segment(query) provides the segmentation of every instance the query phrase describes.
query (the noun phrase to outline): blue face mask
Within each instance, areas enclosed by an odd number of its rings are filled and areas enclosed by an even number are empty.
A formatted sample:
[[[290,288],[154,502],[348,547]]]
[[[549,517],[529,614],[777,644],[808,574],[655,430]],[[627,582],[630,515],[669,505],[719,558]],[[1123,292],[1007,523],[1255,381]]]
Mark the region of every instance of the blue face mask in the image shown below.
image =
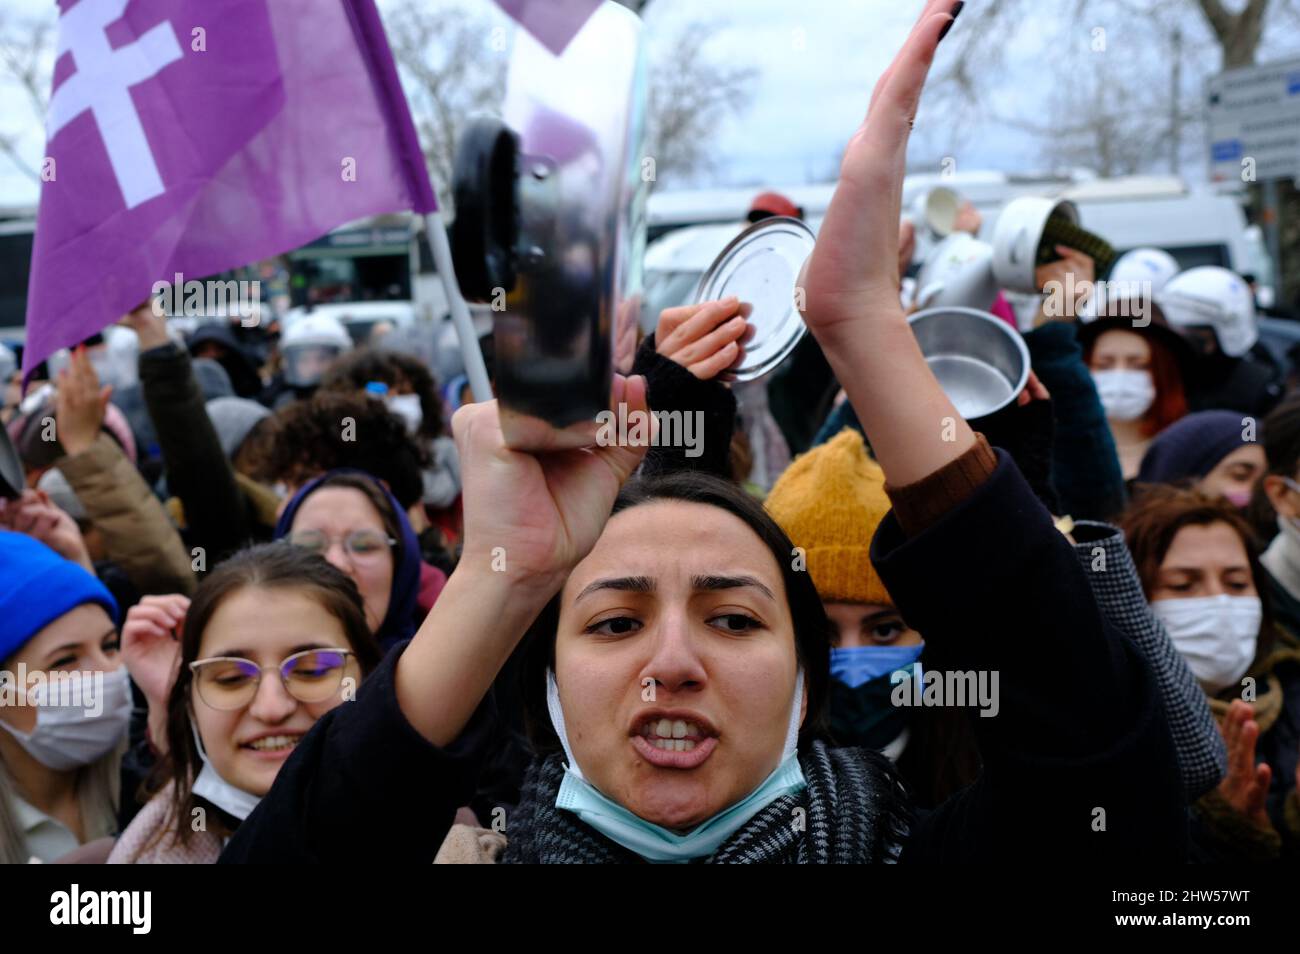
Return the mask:
[[[644,820],[602,793],[584,778],[569,746],[554,673],[547,672],[547,702],[553,725],[565,751],[567,767],[556,801],[556,807],[574,813],[592,828],[648,861],[663,863],[683,863],[712,854],[733,834],[763,808],[781,796],[802,790],[807,786],[796,753],[804,675],[801,667],[796,676],[796,687],[781,763],[750,795],[708,819],[686,834],[680,834]]]
[[[912,646],[878,646],[835,648],[831,650],[830,670],[833,677],[851,688],[857,688],[874,679],[889,675],[900,669],[905,669],[918,661],[924,647],[923,643]]]

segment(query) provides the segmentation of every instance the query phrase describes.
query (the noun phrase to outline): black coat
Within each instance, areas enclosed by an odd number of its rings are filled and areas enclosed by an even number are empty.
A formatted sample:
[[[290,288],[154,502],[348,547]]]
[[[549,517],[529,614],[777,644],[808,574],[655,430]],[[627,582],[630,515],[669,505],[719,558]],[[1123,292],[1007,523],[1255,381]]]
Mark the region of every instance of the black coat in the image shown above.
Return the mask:
[[[143,352],[140,357],[140,379],[149,413],[153,420],[165,466],[169,491],[182,501],[185,513],[187,545],[205,548],[208,568],[249,543],[270,538],[259,522],[254,504],[244,496],[206,409],[205,402],[193,373],[190,355],[171,343]]]
[[[1284,383],[1278,370],[1266,356],[1253,351],[1243,358],[1232,358],[1219,354],[1201,360],[1188,388],[1189,407],[1193,411],[1225,409],[1262,418],[1280,401],[1284,393]]]
[[[998,453],[998,469],[976,493],[919,534],[908,539],[890,513],[872,541],[872,557],[901,614],[926,635],[935,666],[955,670],[997,670],[1000,675],[1000,712],[994,719],[972,716],[985,770],[977,783],[918,820],[904,849],[903,861],[1063,861],[1129,859],[1182,861],[1186,852],[1186,819],[1180,774],[1154,677],[1135,647],[1103,621],[1074,552],[1005,453]],[[221,857],[223,862],[429,862],[435,855],[459,806],[467,804],[475,792],[476,752],[492,722],[490,700],[480,707],[460,738],[442,750],[430,744],[407,722],[396,701],[393,671],[399,652],[393,651],[353,701],[327,713],[296,747],[267,796],[239,829]]]

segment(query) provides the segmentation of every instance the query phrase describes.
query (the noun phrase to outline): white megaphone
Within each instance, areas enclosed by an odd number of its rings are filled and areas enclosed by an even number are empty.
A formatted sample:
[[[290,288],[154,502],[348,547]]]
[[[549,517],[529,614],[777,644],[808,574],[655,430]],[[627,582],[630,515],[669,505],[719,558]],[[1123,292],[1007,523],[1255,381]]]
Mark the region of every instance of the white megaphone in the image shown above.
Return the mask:
[[[1012,200],[1004,207],[995,226],[992,240],[993,250],[992,268],[999,287],[1008,291],[1034,295],[1039,292],[1035,274],[1040,261],[1041,246],[1049,220],[1059,216],[1074,226],[1079,224],[1079,212],[1072,202],[1036,197],[1023,197]]]
[[[954,230],[962,202],[960,195],[956,191],[944,186],[937,186],[918,195],[913,205],[913,220],[919,225],[924,225],[932,239],[938,240],[948,237]]]
[[[1052,258],[1056,255],[1039,256],[1049,221],[1058,216],[1074,226],[1080,223],[1077,208],[1070,202],[1034,197],[1014,199],[1004,207],[995,226],[991,245],[964,233],[953,233],[936,245],[927,255],[917,278],[916,307],[922,309],[941,307],[968,307],[986,311],[991,308],[1000,290],[1012,295],[1036,296],[1039,292],[1035,273],[1041,257]]]

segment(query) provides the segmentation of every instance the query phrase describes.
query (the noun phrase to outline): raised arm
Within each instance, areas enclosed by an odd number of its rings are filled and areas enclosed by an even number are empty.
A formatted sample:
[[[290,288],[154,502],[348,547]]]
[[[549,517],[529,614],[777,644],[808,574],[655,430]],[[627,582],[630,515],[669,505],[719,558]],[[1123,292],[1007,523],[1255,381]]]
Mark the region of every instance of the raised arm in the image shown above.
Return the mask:
[[[189,553],[156,496],[114,440],[100,431],[109,390],[102,390],[84,349],[78,349],[60,380],[56,418],[59,441],[66,454],[57,465],[104,539],[106,552],[142,594],[192,593],[196,585]]]
[[[251,521],[232,466],[224,452],[208,413],[187,352],[168,337],[164,319],[153,314],[148,304],[128,314],[124,322],[136,331],[140,341],[139,372],[144,398],[158,438],[166,470],[169,490],[183,502],[188,541],[207,550],[207,565],[212,566],[250,541],[252,534]]]
[[[502,439],[495,401],[462,407],[452,421],[464,472],[465,547],[459,564],[413,640],[390,654],[362,686],[356,700],[327,712],[297,747],[261,804],[242,824],[221,858],[223,862],[354,860],[428,861],[442,842],[457,808],[470,802],[489,740],[492,705],[484,701],[494,680],[538,613],[561,587],[572,567],[587,554],[601,533],[618,490],[643,457],[646,447],[609,447],[535,455],[509,450]],[[626,401],[629,411],[647,411],[644,378],[615,381],[614,403]]]
[[[461,560],[422,626],[401,657],[394,676],[398,703],[414,729],[435,745],[444,745],[457,738],[536,615],[562,586],[570,570],[591,550],[602,531],[619,489],[643,458],[646,447],[612,446],[535,455],[509,449],[503,441],[495,402],[463,406],[452,420],[465,478],[464,501],[465,542]],[[626,403],[628,414],[648,412],[644,378],[616,379],[613,404]]]
[[[901,614],[927,641],[927,677],[985,681],[989,704],[972,717],[985,768],[979,780],[914,827],[904,860],[1008,861],[1041,858],[1182,857],[1186,833],[1181,780],[1155,680],[1136,649],[1105,622],[1070,547],[1007,454],[992,452],[961,418],[930,371],[898,304],[898,227],[908,134],[935,49],[961,5],[932,0],[873,94],[866,120],[848,144],[838,185],[804,274],[806,321],[827,355],[887,477],[893,510],[879,525],[870,556]]]
[[[699,470],[732,480],[730,446],[736,424],[737,401],[725,380],[724,371],[742,358],[744,352],[739,342],[748,324],[739,313],[740,301],[731,299],[665,309],[660,315],[655,333],[647,337],[637,350],[632,372],[646,378],[648,403],[655,411],[678,415],[685,426],[689,421],[691,441],[672,442],[650,449],[642,466],[642,473],[661,473],[678,470]],[[695,427],[697,413],[702,427]]]
[[[930,0],[898,56],[877,83],[865,120],[850,140],[841,166],[839,182],[802,277],[805,320],[844,388],[891,485],[916,483],[962,455],[975,444],[975,436],[935,380],[908,325],[899,300],[899,223],[908,134],[937,44],[963,4],[945,0]]]

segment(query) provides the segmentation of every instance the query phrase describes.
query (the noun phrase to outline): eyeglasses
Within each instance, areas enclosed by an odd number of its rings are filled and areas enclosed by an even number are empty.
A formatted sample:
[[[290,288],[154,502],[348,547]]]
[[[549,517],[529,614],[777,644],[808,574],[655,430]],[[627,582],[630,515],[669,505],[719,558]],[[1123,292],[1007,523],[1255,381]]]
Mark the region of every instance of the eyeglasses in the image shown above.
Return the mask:
[[[230,711],[244,708],[254,700],[259,689],[263,672],[268,669],[277,670],[286,692],[301,703],[317,703],[326,701],[339,690],[350,659],[356,653],[347,649],[330,648],[305,650],[288,656],[277,666],[260,666],[248,659],[237,657],[216,657],[195,661],[189,664],[200,699],[211,708]]]
[[[351,559],[358,563],[374,562],[398,542],[394,539],[374,530],[356,530],[342,538],[332,538],[320,531],[308,530],[289,534],[287,538],[291,544],[323,557],[334,542],[340,542]]]

